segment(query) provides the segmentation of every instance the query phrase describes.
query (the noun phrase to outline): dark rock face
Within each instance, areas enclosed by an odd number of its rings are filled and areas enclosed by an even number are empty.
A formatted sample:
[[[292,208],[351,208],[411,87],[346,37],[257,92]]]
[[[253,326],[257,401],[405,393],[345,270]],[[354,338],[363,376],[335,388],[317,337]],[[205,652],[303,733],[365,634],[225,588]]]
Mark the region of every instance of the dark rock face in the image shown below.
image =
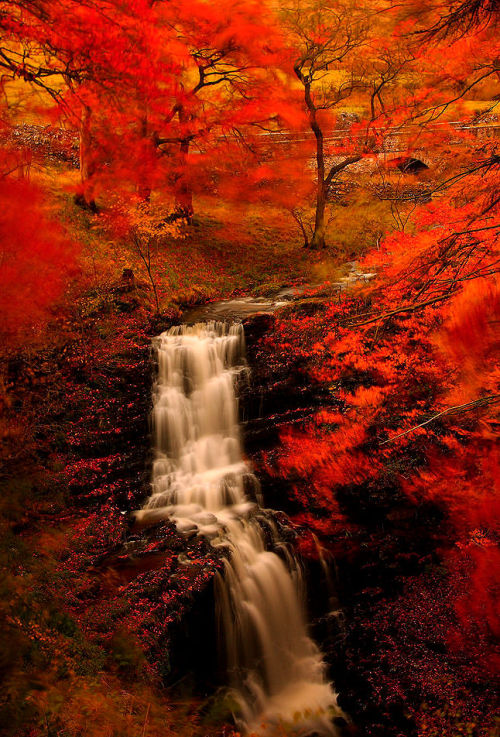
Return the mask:
[[[311,414],[325,397],[325,393],[319,386],[311,386],[306,380],[301,370],[302,366],[301,360],[291,354],[288,361],[271,365],[267,360],[266,354],[258,350],[258,343],[266,335],[272,333],[275,317],[267,314],[252,316],[243,321],[247,348],[247,359],[250,370],[250,377],[248,382],[240,388],[240,399],[246,450],[251,455],[279,442],[279,432],[282,425],[301,421]]]
[[[99,576],[112,574],[117,586],[109,592],[109,597],[117,601],[124,599],[130,603],[126,616],[130,626],[134,627],[146,649],[151,662],[155,664],[159,676],[165,685],[188,679],[190,689],[203,696],[209,695],[220,682],[219,663],[217,648],[214,594],[214,574],[223,569],[222,555],[204,540],[195,537],[188,539],[178,533],[172,523],[166,522],[142,530],[132,529],[125,541],[103,556],[96,566]]]

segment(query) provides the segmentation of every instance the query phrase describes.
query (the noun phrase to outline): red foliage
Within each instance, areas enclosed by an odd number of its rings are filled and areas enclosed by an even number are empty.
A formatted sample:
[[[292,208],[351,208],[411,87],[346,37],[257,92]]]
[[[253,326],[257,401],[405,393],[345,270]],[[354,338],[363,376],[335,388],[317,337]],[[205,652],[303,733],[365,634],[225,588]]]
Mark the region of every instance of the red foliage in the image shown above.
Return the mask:
[[[57,113],[80,133],[81,193],[88,202],[120,188],[124,194],[136,192],[147,199],[153,189],[167,190],[180,209],[189,216],[194,192],[213,187],[213,175],[220,157],[220,148],[226,141],[241,138],[250,125],[263,123],[279,114],[277,70],[283,64],[281,57],[282,40],[271,10],[261,4],[226,0],[213,7],[205,2],[152,3],[146,0],[79,2],[72,0],[53,0],[49,2],[19,3],[16,11],[2,17],[4,29],[14,47],[19,42],[26,51],[22,59],[12,50],[0,62],[0,66],[53,96]],[[40,55],[46,60],[46,66],[38,65]],[[210,160],[212,169],[208,172],[206,161]]]
[[[318,412],[302,429],[287,429],[282,434],[282,449],[273,471],[293,479],[295,494],[305,510],[321,509],[328,522],[306,512],[298,518],[320,534],[339,534],[346,513],[340,502],[349,487],[368,489],[373,496],[381,489],[400,489],[418,506],[432,501],[446,517],[446,531],[441,540],[442,556],[451,561],[466,560],[472,586],[466,597],[457,594],[456,607],[461,624],[454,634],[455,643],[461,631],[461,647],[468,648],[475,631],[482,633],[484,663],[492,668],[499,662],[491,657],[491,645],[497,628],[493,621],[499,605],[498,582],[484,579],[487,569],[497,560],[499,535],[498,452],[495,446],[500,379],[496,362],[499,347],[498,226],[494,225],[499,203],[495,197],[498,164],[471,181],[473,191],[452,188],[444,201],[419,208],[414,234],[396,233],[386,238],[380,250],[369,254],[362,266],[379,274],[373,286],[359,288],[357,295],[329,305],[326,311],[313,317],[281,319],[275,339],[278,356],[292,349],[302,358],[309,380],[328,386],[334,408]]]
[[[43,329],[53,313],[53,309],[68,286],[69,280],[74,277],[77,263],[77,246],[67,237],[59,224],[50,218],[46,210],[43,193],[28,181],[3,176],[0,180],[0,197],[3,205],[0,214],[0,310],[2,316],[0,335],[4,346],[12,346],[27,338],[32,341]]]

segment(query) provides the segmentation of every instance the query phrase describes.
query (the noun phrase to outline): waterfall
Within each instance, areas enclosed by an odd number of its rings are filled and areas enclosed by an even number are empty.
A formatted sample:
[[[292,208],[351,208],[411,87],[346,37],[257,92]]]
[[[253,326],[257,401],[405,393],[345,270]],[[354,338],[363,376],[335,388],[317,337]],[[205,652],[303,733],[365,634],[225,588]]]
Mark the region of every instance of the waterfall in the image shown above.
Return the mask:
[[[209,322],[172,328],[154,340],[158,358],[158,376],[154,391],[153,426],[155,446],[151,495],[139,516],[148,521],[158,519],[171,519],[183,535],[202,535],[225,550],[225,573],[217,578],[216,593],[221,644],[226,658],[229,684],[236,709],[235,719],[242,731],[268,735],[336,735],[331,718],[342,713],[336,703],[336,696],[325,677],[321,654],[307,632],[301,592],[301,575],[296,559],[280,538],[271,516],[265,514],[259,505],[259,484],[242,455],[235,381],[246,369],[243,325]]]

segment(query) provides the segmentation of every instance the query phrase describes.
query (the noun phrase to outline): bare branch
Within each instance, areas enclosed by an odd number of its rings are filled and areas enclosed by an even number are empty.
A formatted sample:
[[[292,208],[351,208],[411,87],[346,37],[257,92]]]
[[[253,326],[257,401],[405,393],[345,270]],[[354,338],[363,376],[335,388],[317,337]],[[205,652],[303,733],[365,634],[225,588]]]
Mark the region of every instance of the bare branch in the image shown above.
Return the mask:
[[[397,434],[386,440],[379,443],[379,445],[384,445],[393,441],[429,424],[439,418],[446,415],[453,414],[489,405],[494,404],[500,401],[500,394],[493,394],[461,405],[457,405],[446,409],[434,415],[426,421],[414,426],[403,432]]]

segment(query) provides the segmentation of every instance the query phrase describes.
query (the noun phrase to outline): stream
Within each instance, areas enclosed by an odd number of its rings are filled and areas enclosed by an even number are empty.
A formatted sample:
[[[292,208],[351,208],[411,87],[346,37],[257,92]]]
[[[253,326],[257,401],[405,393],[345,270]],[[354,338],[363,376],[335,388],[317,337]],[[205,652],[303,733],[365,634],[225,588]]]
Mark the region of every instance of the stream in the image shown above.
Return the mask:
[[[247,373],[244,332],[241,323],[220,320],[173,327],[153,340],[153,347],[157,354],[158,374],[154,389],[153,416],[154,457],[151,495],[136,517],[147,524],[166,519],[174,522],[178,531],[187,537],[202,536],[224,552],[224,573],[216,579],[216,601],[219,635],[218,645],[227,668],[227,683],[237,727],[244,732],[265,735],[337,735],[332,718],[342,715],[332,685],[327,681],[321,652],[308,634],[304,602],[304,585],[299,564],[293,552],[281,539],[271,514],[263,508],[258,481],[243,455],[238,414],[237,384]]]

